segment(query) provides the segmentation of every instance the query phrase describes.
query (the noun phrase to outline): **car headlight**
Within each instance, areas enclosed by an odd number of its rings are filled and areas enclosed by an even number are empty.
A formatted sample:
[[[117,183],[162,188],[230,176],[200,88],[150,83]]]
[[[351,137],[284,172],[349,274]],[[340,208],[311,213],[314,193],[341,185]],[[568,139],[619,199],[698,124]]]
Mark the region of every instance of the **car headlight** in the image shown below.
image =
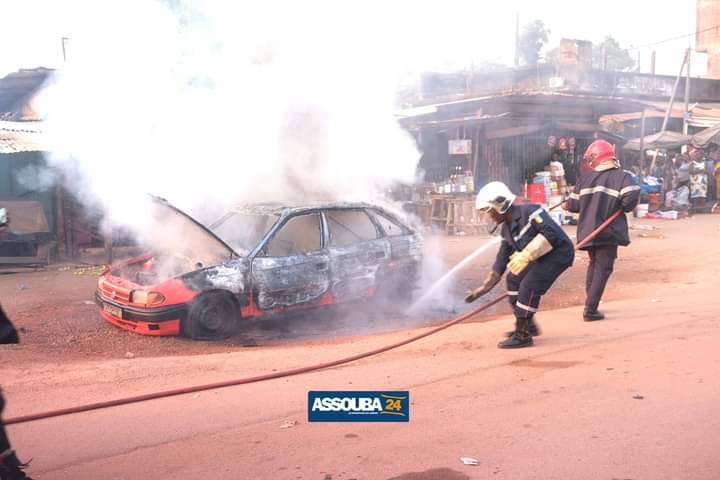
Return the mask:
[[[131,292],[130,298],[130,302],[134,304],[144,305],[145,306],[161,304],[165,301],[165,297],[162,293],[156,292],[140,290],[135,290]]]

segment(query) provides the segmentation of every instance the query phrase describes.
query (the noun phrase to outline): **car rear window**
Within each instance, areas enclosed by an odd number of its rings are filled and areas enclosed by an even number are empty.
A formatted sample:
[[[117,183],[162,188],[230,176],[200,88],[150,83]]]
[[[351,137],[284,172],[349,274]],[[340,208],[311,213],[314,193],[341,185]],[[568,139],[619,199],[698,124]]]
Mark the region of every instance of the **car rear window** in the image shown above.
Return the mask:
[[[267,256],[281,256],[298,255],[317,251],[321,249],[321,237],[320,216],[318,213],[295,216],[287,221],[273,237],[269,242],[267,248]]]
[[[365,212],[360,210],[330,210],[326,212],[330,236],[330,246],[344,246],[363,241],[372,240],[378,238],[378,232],[371,220]]]
[[[371,210],[371,213],[374,217],[380,226],[384,233],[388,236],[399,236],[405,234],[406,232],[404,228],[396,222],[373,210]]]

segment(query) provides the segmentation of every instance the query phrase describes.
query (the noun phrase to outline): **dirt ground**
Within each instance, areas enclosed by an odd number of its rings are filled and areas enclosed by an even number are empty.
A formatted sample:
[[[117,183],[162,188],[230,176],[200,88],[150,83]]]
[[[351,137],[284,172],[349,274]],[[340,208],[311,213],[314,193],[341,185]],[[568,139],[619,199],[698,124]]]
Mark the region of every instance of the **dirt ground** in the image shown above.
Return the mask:
[[[14,426],[10,429],[20,454],[37,458],[29,471],[39,478],[181,478],[398,479],[413,480],[488,478],[717,478],[720,462],[714,453],[720,441],[720,391],[714,378],[720,359],[715,353],[720,334],[719,299],[711,294],[720,272],[720,215],[702,215],[679,221],[633,220],[632,245],[622,250],[602,305],[609,319],[591,324],[581,322],[586,254],[578,253],[574,267],[565,273],[542,302],[538,320],[544,331],[534,348],[510,352],[496,350],[495,343],[513,322],[504,302],[472,320],[417,343],[361,362],[309,375]],[[102,322],[92,301],[99,268],[70,265],[0,275],[0,296],[4,308],[22,332],[23,345],[0,347],[0,377],[10,400],[6,417],[192,384],[212,382],[326,361],[394,342],[466,311],[463,293],[481,282],[494,260],[494,252],[484,254],[456,276],[444,293],[412,315],[367,313],[359,306],[329,314],[313,314],[248,323],[242,333],[220,343],[137,336]],[[308,389],[409,389],[414,399],[412,421],[405,426],[307,424],[305,415]],[[426,254],[435,266],[424,283],[430,283],[489,239],[471,236],[426,238]],[[461,465],[459,456],[479,457],[479,467]],[[277,427],[290,420],[290,429]],[[499,287],[488,298],[505,290]]]
[[[24,346],[10,353],[14,362],[75,360],[83,359],[193,355],[234,351],[243,347],[331,338],[336,339],[357,334],[436,324],[467,310],[462,300],[464,293],[480,284],[493,263],[496,249],[492,248],[459,272],[411,317],[398,314],[397,308],[366,315],[362,306],[353,305],[340,312],[322,312],[290,317],[285,316],[262,321],[247,321],[238,334],[223,342],[196,342],[181,338],[155,338],[129,334],[101,320],[93,300],[96,283],[104,265],[88,263],[100,257],[89,255],[82,263],[54,265],[40,271],[16,269],[0,270],[0,300],[8,315],[21,330]],[[606,301],[642,297],[667,284],[693,284],[693,270],[704,262],[688,244],[687,236],[695,229],[709,228],[693,242],[707,241],[710,249],[720,229],[713,223],[714,216],[701,216],[694,219],[677,221],[643,220],[635,222],[641,229],[655,226],[656,230],[632,230],[632,247],[621,249],[614,275],[605,296]],[[426,269],[423,285],[427,287],[477,248],[489,241],[489,237],[464,236],[433,236],[426,239],[425,254],[433,268]],[[584,300],[584,269],[587,264],[586,254],[578,253],[574,267],[565,273],[542,300],[542,311],[582,304]],[[489,310],[484,316],[510,313],[510,308],[504,302]],[[566,227],[567,233],[574,238],[575,227]],[[502,281],[493,293],[504,292]]]

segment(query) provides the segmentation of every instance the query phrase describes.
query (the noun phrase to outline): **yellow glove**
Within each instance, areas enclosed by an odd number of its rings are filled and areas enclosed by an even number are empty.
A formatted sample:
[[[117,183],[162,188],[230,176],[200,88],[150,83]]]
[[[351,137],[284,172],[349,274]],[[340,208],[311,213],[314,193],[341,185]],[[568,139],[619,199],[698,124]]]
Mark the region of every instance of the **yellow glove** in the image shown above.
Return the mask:
[[[465,300],[468,303],[470,303],[489,292],[499,281],[502,276],[493,270],[487,276],[482,286],[466,295]]]
[[[539,258],[552,250],[553,248],[549,241],[541,234],[537,234],[528,244],[525,249],[512,255],[507,266],[511,273],[517,276],[533,261]]]
[[[522,250],[511,255],[510,260],[507,266],[510,272],[514,275],[518,275],[528,266],[531,261],[529,252]]]

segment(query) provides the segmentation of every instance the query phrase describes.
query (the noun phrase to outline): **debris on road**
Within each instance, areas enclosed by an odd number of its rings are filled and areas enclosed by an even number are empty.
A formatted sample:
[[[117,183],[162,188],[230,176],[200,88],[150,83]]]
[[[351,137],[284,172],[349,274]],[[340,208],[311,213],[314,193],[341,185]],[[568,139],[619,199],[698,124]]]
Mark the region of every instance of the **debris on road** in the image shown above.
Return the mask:
[[[296,420],[292,420],[294,421],[288,421],[283,423],[279,428],[282,429],[286,429],[291,428],[299,424],[300,423]]]
[[[634,230],[644,230],[646,231],[659,230],[659,227],[651,225],[630,224],[629,229]]]
[[[133,359],[135,356],[135,354],[131,352],[126,352],[125,357],[127,359]]]
[[[635,395],[634,394],[633,399],[637,399],[640,400],[644,399],[644,396],[640,395]]]
[[[476,466],[480,464],[479,460],[469,457],[460,457],[460,460],[463,464],[468,465]]]

